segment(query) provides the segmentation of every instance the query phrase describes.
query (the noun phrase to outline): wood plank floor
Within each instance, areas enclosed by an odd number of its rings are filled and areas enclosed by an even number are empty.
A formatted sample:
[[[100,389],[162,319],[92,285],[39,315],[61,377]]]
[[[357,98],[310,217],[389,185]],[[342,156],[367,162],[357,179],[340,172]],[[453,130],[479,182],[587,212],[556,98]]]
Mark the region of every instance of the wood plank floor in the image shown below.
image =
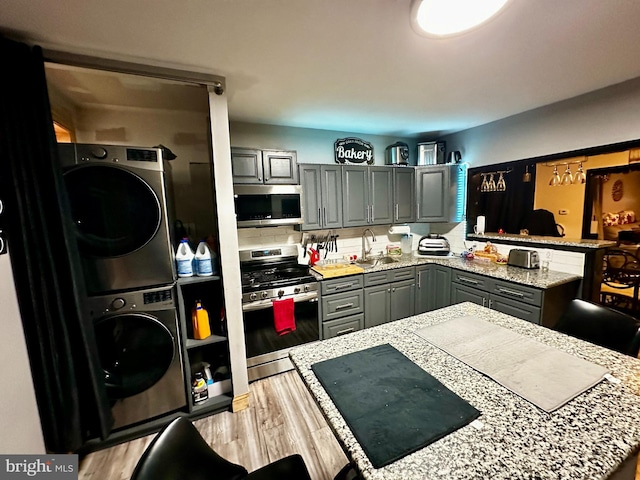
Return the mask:
[[[303,456],[313,480],[331,480],[346,463],[347,459],[318,408],[296,372],[290,371],[255,382],[250,385],[250,407],[238,413],[224,412],[201,419],[194,422],[199,431],[216,452],[228,460],[245,466],[250,472],[287,455],[298,453]],[[128,480],[138,460],[156,434],[86,455],[81,462],[78,480]]]

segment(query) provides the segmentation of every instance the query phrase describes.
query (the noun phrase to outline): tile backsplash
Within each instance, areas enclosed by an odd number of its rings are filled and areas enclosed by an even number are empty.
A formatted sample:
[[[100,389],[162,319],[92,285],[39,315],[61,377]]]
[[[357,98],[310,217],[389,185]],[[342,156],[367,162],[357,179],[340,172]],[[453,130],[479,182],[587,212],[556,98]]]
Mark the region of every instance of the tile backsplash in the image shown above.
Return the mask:
[[[278,227],[254,228],[242,228],[238,230],[239,249],[251,249],[292,244],[298,245],[298,261],[302,264],[308,264],[309,256],[303,257],[302,242],[304,237],[310,238],[311,234],[324,235],[329,231],[301,232],[296,230],[291,226],[282,226]],[[421,237],[429,233],[438,233],[446,237],[454,254],[458,255],[469,247],[483,248],[485,243],[473,240],[465,240],[466,224],[462,222],[453,224],[447,223],[435,224],[411,224],[412,238],[412,251],[416,250]],[[539,253],[541,261],[548,260],[550,270],[583,275],[584,265],[584,254],[576,252],[563,251],[551,249],[535,248]],[[366,227],[335,229],[334,234],[339,235],[337,242],[337,252],[328,252],[326,259],[340,259],[344,256],[356,255],[360,258],[362,250],[362,234]],[[389,234],[389,225],[370,227],[376,237],[376,241],[372,243],[367,239],[367,248],[372,247],[371,255],[376,255],[386,251],[387,244],[401,245],[402,236]],[[495,244],[499,253],[507,255],[512,248],[524,248],[506,244]]]

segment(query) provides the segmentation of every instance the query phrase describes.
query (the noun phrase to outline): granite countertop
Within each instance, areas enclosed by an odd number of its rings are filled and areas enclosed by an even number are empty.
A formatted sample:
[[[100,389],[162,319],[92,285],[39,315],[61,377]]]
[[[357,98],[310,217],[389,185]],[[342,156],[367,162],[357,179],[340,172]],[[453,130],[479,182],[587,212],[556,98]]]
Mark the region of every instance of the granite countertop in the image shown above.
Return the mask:
[[[365,480],[456,479],[483,478],[502,479],[532,478],[541,479],[605,479],[619,467],[624,460],[634,455],[640,446],[640,361],[507,315],[468,302],[292,349],[290,356],[297,370],[324,413],[340,443],[350,457],[354,459]],[[385,343],[391,344],[450,389],[481,411],[481,429],[468,425],[424,448],[380,469],[374,469],[340,414],[310,368],[314,363]],[[563,351],[608,368],[620,383],[605,380],[552,413],[547,413],[427,342],[413,333],[420,328],[469,314],[507,328]]]
[[[574,239],[568,239],[564,237],[535,236],[533,235],[503,234],[489,232],[482,235],[474,234],[468,234],[467,238],[480,241],[491,241],[505,243],[525,244],[529,243],[533,246],[543,245],[566,247],[569,249],[573,247],[580,250],[586,250],[606,248],[617,245],[615,241],[608,240]]]
[[[578,275],[554,271],[543,272],[539,269],[527,269],[499,264],[475,259],[471,260],[456,256],[438,257],[434,256],[402,255],[397,262],[380,265],[365,269],[365,273],[375,272],[406,267],[424,265],[430,263],[439,264],[474,273],[534,287],[544,289],[571,282],[583,278]],[[322,280],[320,276],[315,277]]]

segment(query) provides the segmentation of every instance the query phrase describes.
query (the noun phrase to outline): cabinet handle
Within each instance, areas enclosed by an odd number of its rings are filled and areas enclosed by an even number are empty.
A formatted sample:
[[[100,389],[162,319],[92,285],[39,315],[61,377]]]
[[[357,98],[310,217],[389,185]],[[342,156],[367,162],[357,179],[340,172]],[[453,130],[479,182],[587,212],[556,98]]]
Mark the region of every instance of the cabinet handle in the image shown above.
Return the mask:
[[[265,176],[265,182],[269,180],[269,177],[267,176]]]
[[[395,220],[399,220],[399,204],[396,204],[395,207]]]
[[[258,181],[260,181],[261,183],[262,179],[261,177],[260,177],[258,177]]]
[[[375,206],[371,205],[371,222],[372,224],[375,220],[374,207]]]
[[[397,290],[394,288],[392,288],[392,292],[395,292]]]
[[[490,309],[492,308],[493,300],[490,299],[488,302],[488,308]]]
[[[327,224],[327,218],[326,209],[327,208],[323,207],[323,214],[324,220],[323,224],[326,228]]]
[[[518,298],[524,298],[524,294],[520,292],[515,291],[503,288],[498,288],[498,292],[517,297]]]
[[[486,305],[486,300],[483,296],[482,301],[482,306],[485,307]]]
[[[340,305],[337,305],[335,308],[336,311],[339,310],[346,308],[350,308],[354,306],[353,302],[349,303]]]
[[[464,283],[468,283],[474,285],[478,285],[479,283],[478,281],[464,277],[458,277],[458,280]]]
[[[339,289],[351,287],[353,285],[350,283],[345,283],[347,284],[342,284],[336,285],[332,288],[336,289]]]
[[[420,216],[420,205],[421,204],[417,203],[417,217],[419,220]]]
[[[418,281],[417,286],[419,290],[421,287],[421,276],[419,272],[418,274]]]
[[[322,228],[322,223],[321,208],[318,208],[318,223]]]
[[[370,207],[371,206],[367,205],[367,223],[370,223],[371,222],[370,217]]]
[[[336,336],[339,336],[344,334],[353,332],[355,328],[351,327],[344,330],[338,331],[336,334]]]

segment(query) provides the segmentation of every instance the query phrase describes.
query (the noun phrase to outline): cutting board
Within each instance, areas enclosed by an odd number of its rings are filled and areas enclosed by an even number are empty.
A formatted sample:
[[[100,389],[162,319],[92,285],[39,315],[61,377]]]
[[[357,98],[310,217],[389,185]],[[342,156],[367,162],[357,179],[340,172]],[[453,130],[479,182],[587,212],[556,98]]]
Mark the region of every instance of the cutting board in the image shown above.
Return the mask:
[[[359,266],[351,264],[329,264],[325,265],[317,265],[312,267],[312,270],[319,274],[324,278],[330,278],[362,273],[365,272],[363,268]]]

